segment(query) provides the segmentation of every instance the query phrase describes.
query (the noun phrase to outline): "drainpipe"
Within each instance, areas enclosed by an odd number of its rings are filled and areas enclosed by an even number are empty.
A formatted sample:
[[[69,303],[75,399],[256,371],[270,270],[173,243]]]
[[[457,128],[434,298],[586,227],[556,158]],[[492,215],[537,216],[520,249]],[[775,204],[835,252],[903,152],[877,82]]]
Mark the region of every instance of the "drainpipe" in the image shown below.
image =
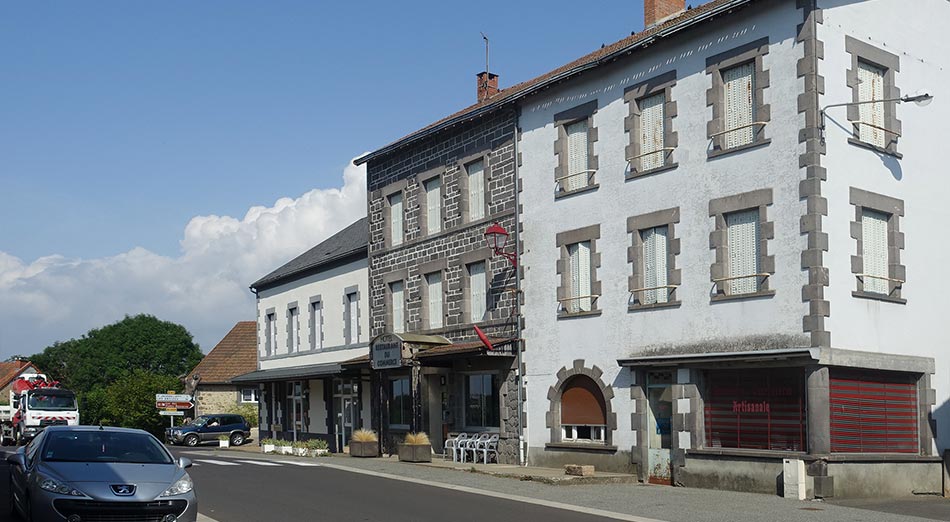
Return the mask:
[[[515,327],[516,337],[516,360],[518,381],[517,385],[518,397],[517,418],[518,432],[518,451],[519,463],[522,467],[527,465],[525,447],[525,436],[523,422],[524,379],[522,355],[523,348],[521,340],[522,335],[521,326],[522,321],[521,306],[522,294],[520,272],[522,268],[520,257],[521,246],[520,241],[520,217],[519,196],[520,180],[518,170],[519,156],[518,152],[520,109],[514,108],[514,115],[515,122],[514,137],[514,191],[515,223],[514,230],[516,266],[515,271],[516,303],[516,323]]]

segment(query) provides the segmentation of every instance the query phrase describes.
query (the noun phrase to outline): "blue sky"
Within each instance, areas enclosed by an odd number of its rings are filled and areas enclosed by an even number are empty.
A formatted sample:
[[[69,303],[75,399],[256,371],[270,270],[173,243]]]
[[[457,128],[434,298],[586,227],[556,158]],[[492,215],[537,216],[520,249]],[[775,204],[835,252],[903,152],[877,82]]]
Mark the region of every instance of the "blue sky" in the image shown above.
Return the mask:
[[[502,88],[531,78],[642,28],[642,2],[599,1],[598,11],[612,16],[577,18],[576,4],[560,1],[502,3],[426,1],[411,2],[185,1],[135,2],[125,1],[5,2],[0,7],[0,226],[0,292],[6,283],[22,301],[9,306],[19,318],[0,321],[0,360],[13,353],[34,353],[54,340],[78,336],[90,328],[141,311],[176,318],[194,332],[206,351],[238,320],[254,317],[247,284],[360,215],[359,171],[347,167],[352,159],[474,102],[476,73],[484,68],[483,30],[492,39],[492,71],[501,75]],[[195,278],[213,268],[231,287],[221,299],[239,299],[229,314],[189,324],[185,306],[169,297],[163,306],[149,302],[171,292],[209,292],[206,281],[186,281],[182,265],[204,255],[203,263],[192,268]],[[30,319],[50,303],[86,310],[60,310],[54,318]],[[88,314],[90,295],[112,300],[101,314]],[[165,271],[137,270],[139,261]],[[103,279],[128,291],[103,287]],[[284,216],[265,223],[259,215]],[[143,279],[141,289],[127,279]],[[69,287],[76,296],[61,295]]]

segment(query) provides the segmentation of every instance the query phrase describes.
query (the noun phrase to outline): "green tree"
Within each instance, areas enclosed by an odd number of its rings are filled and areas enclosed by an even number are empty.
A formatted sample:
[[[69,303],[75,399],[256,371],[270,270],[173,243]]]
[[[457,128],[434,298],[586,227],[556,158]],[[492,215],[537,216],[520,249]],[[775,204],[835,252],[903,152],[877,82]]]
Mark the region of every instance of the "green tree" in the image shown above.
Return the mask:
[[[177,377],[185,374],[195,366],[203,356],[198,345],[194,343],[192,336],[183,326],[144,315],[128,316],[114,324],[91,330],[81,338],[55,343],[30,359],[33,363],[69,388],[79,393],[86,393],[98,387],[106,386],[135,370],[143,370],[150,373]]]
[[[80,338],[55,343],[29,359],[39,368],[77,394],[80,404],[81,421],[85,424],[104,424],[160,430],[161,418],[154,407],[154,394],[182,387],[178,379],[197,365],[204,356],[189,332],[181,325],[161,320],[149,315],[127,316],[118,322],[90,331]],[[136,376],[144,378],[142,387],[157,386],[143,404],[147,404],[149,415],[137,409],[138,404],[129,404],[125,408],[116,403],[116,392],[129,394],[131,381]],[[126,388],[112,389],[121,382]]]
[[[93,396],[102,403],[101,418],[110,425],[143,429],[161,438],[164,428],[167,423],[167,417],[162,417],[155,407],[155,394],[180,389],[182,383],[176,378],[139,369],[135,369],[98,392],[93,392]]]

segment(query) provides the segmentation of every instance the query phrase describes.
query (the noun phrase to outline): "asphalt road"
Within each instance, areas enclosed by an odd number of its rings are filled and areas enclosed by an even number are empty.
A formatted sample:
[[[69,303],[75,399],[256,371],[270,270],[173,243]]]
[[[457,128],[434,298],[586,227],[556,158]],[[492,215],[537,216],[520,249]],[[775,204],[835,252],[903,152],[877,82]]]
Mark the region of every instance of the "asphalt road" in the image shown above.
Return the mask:
[[[308,520],[318,519],[337,522],[358,521],[423,521],[484,522],[488,520],[543,520],[547,522],[602,522],[608,519],[575,512],[360,474],[323,467],[307,459],[280,459],[236,458],[230,453],[227,458],[216,457],[212,448],[202,448],[207,457],[188,449],[187,456],[197,464],[188,470],[196,484],[200,513],[222,522],[257,522],[263,520],[299,519]],[[181,454],[182,450],[175,448],[173,452]]]

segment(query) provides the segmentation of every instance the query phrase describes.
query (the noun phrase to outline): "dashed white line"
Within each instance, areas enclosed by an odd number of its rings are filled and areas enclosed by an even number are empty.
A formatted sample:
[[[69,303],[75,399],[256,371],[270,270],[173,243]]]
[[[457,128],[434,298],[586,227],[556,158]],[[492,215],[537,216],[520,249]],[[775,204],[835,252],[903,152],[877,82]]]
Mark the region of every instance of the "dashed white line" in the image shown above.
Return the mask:
[[[237,460],[237,462],[256,465],[263,466],[281,466],[281,464],[269,461],[257,460]]]

